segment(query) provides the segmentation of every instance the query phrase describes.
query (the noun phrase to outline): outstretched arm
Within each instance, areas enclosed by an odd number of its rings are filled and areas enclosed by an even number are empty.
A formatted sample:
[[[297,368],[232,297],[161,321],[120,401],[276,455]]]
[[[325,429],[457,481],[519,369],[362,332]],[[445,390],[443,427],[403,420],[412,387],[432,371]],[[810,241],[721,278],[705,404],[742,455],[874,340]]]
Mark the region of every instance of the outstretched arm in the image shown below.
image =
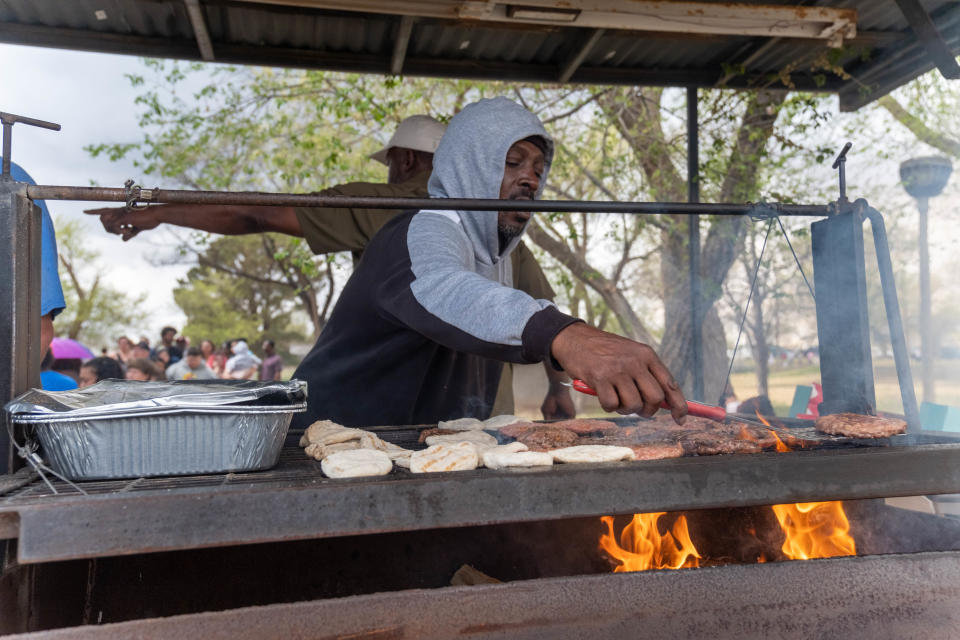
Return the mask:
[[[87,214],[99,216],[106,231],[120,235],[125,242],[143,231],[150,230],[162,224],[166,224],[226,235],[239,235],[264,232],[278,232],[299,237],[304,236],[293,207],[254,206],[166,204],[150,206],[143,210],[129,211],[122,207],[113,207],[85,210]]]

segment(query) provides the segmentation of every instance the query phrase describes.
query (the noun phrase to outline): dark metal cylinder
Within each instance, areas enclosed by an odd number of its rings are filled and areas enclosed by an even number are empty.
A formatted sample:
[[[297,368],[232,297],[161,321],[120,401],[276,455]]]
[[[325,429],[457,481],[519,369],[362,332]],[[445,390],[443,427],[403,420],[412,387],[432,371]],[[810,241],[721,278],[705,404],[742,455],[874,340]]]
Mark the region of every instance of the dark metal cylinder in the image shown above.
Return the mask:
[[[829,214],[827,205],[799,205],[772,203],[712,204],[695,203],[586,201],[462,199],[398,198],[327,196],[307,194],[201,191],[152,189],[150,203],[243,205],[254,206],[294,206],[344,208],[396,209],[404,210],[423,209],[446,210],[582,212],[631,214],[649,214],[756,215],[807,216],[822,217]],[[28,187],[28,196],[34,199],[103,202],[127,202],[128,196],[124,189],[114,188],[39,185]]]
[[[701,294],[700,255],[700,222],[698,213],[689,217],[688,223],[691,313],[692,362],[693,400],[704,402],[704,369],[702,349],[703,335],[702,337],[703,315]],[[687,132],[688,150],[687,154],[688,184],[688,202],[699,203],[699,139],[698,116],[698,92],[696,87],[688,87],[686,96],[687,116]]]
[[[901,315],[896,289],[893,270],[883,217],[877,210],[867,206],[863,208],[863,213],[871,222],[886,313],[905,416],[908,424],[908,433],[917,433],[921,428],[919,413]]]
[[[0,169],[0,175],[7,177],[11,175],[11,157],[12,135],[12,123],[2,122],[2,169]]]
[[[931,328],[931,301],[928,226],[928,197],[921,197],[917,199],[919,214],[919,274],[920,296],[920,323],[921,361],[922,397],[925,402],[935,402],[934,357],[934,339]]]

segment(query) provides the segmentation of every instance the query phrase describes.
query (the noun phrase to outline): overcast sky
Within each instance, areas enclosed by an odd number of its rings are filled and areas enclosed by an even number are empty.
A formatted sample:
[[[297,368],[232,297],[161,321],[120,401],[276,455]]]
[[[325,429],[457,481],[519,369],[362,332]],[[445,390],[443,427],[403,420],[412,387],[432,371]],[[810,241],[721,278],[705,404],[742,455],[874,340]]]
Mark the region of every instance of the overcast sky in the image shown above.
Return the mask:
[[[137,96],[122,75],[142,70],[139,58],[0,44],[0,111],[42,119],[60,124],[63,130],[56,132],[18,124],[13,127],[12,159],[23,167],[40,184],[89,186],[92,181],[101,186],[122,187],[126,179],[139,177],[137,171],[127,163],[114,163],[104,158],[92,159],[82,148],[88,144],[139,140],[133,100]],[[156,252],[166,233],[156,231],[127,243],[104,231],[98,220],[82,213],[83,209],[103,205],[81,202],[47,201],[48,207],[53,217],[81,220],[89,230],[88,239],[92,247],[101,252],[101,262],[107,267],[110,283],[123,290],[147,293],[148,326],[126,328],[137,335],[156,336],[163,325],[171,324],[182,328],[185,318],[173,301],[171,293],[177,278],[185,274],[187,266],[155,267],[145,261],[144,256]]]

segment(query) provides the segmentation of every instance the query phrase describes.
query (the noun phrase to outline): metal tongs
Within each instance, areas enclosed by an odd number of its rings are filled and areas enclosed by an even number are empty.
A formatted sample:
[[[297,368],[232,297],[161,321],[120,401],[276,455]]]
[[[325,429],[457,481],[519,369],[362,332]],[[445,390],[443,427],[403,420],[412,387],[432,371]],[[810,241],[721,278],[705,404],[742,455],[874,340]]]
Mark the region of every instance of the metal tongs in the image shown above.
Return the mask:
[[[688,415],[710,419],[719,422],[725,422],[730,416],[723,407],[714,406],[687,400]],[[597,394],[596,390],[580,379],[573,379],[571,383],[563,383],[579,392],[589,395],[596,396]],[[736,416],[737,421],[745,422],[766,428],[770,428],[770,426],[747,418],[743,418]],[[669,405],[664,401],[660,406],[665,409],[670,409]]]

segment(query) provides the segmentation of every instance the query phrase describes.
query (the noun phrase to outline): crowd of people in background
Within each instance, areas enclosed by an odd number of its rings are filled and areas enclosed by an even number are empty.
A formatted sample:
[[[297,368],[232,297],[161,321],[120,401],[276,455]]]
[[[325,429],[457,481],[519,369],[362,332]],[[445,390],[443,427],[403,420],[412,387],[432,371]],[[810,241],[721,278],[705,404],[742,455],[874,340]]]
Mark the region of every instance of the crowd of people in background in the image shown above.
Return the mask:
[[[244,338],[229,340],[218,346],[209,339],[201,340],[198,346],[190,344],[189,338],[178,336],[176,328],[168,326],[161,330],[159,342],[152,346],[147,336],[141,336],[136,343],[125,334],[117,339],[115,349],[103,348],[102,355],[85,361],[57,359],[49,352],[43,363],[43,387],[49,390],[62,390],[86,387],[105,379],[121,379],[143,381],[235,379],[244,380],[281,380],[283,360],[277,353],[274,341],[266,338],[260,345],[262,358],[255,354]]]

